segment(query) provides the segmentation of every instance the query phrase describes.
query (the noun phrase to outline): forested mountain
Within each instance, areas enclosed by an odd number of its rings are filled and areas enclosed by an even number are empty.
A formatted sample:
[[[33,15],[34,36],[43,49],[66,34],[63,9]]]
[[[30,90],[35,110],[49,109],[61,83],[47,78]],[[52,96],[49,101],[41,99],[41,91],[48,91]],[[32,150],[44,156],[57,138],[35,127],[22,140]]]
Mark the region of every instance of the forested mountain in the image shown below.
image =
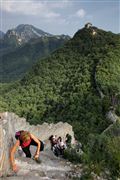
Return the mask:
[[[53,35],[49,33],[45,32],[44,31],[33,26],[28,24],[21,24],[19,25],[15,28],[8,30],[2,39],[0,39],[0,56],[13,51],[16,49],[14,48],[21,47],[23,45],[24,45],[30,41],[34,40],[32,39],[37,39],[41,37],[55,37],[59,38],[62,37],[67,38],[71,38],[67,35]]]
[[[21,24],[19,25],[15,28],[8,30],[4,36],[4,38],[1,42],[2,44],[1,48],[6,47],[6,48],[10,46],[15,47],[16,47],[20,46],[24,44],[32,39],[35,39],[41,37],[48,37],[53,36],[53,35],[43,31],[31,25],[25,24]]]
[[[114,121],[119,120],[120,112],[120,39],[120,35],[115,34],[101,30],[95,27],[85,27],[77,32],[72,39],[65,44],[62,48],[53,52],[50,56],[39,61],[33,67],[31,71],[18,83],[9,85],[9,87],[5,84],[1,86],[1,111],[5,110],[12,111],[18,114],[18,115],[26,117],[29,122],[35,124],[43,122],[55,122],[62,121],[71,123],[75,132],[76,138],[81,141],[86,151],[85,161],[90,162],[91,168],[96,168],[96,172],[100,168],[106,167],[110,169],[111,177],[115,177],[119,175],[120,160],[119,157],[119,147],[116,145],[120,143],[119,137],[117,134],[111,139],[105,135],[105,137],[101,136],[101,133]],[[104,159],[104,154],[108,158]],[[113,146],[117,147],[114,151]],[[101,152],[103,153],[101,157]]]
[[[45,57],[58,48],[64,45],[70,38],[69,36],[61,35],[60,36],[42,37],[36,38],[31,40],[27,43],[24,45],[1,56],[0,61],[0,81],[3,82],[9,82],[11,81],[20,79],[32,66],[38,59],[39,58]]]

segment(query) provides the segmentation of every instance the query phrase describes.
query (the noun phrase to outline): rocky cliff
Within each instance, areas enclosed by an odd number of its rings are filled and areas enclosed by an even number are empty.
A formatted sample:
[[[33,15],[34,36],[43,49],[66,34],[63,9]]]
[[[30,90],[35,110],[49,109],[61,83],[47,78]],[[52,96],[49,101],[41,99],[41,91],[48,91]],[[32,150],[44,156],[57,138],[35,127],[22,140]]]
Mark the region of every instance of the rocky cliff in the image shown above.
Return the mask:
[[[6,112],[0,114],[0,177],[8,174],[10,168],[9,159],[9,155],[10,149],[15,140],[14,135],[16,131],[21,130],[28,130],[35,135],[41,140],[46,142],[46,146],[47,148],[49,144],[48,139],[51,134],[54,134],[63,138],[65,138],[66,134],[69,133],[72,137],[72,144],[74,141],[74,133],[72,130],[72,126],[67,123],[64,123],[60,122],[56,124],[49,124],[45,123],[41,125],[34,126],[29,124],[24,118],[21,118],[14,114],[15,113],[10,113]]]

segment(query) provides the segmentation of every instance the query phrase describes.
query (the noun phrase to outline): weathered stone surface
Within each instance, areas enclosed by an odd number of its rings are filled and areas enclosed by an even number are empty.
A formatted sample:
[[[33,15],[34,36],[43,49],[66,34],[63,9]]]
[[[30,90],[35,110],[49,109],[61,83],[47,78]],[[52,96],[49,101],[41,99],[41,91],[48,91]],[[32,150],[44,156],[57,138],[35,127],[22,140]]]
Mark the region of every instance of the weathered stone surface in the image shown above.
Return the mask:
[[[112,122],[112,123],[117,122],[115,121],[119,118],[118,117],[114,112],[115,111],[111,110],[107,112],[106,117],[106,118]]]
[[[7,174],[10,168],[9,155],[11,147],[15,141],[15,140],[14,136],[16,131],[23,130],[27,130],[34,134],[35,135],[40,139],[43,141],[47,142],[46,147],[50,146],[49,145],[48,140],[49,136],[53,134],[59,136],[61,136],[64,140],[67,133],[69,133],[72,137],[72,143],[74,143],[74,133],[72,129],[72,126],[67,123],[64,123],[60,122],[56,124],[50,124],[44,123],[41,125],[34,126],[33,124],[32,126],[23,118],[21,118],[14,114],[15,113],[10,113],[6,112],[1,114],[0,115],[0,155],[0,177]]]
[[[9,119],[7,122],[5,115],[6,117],[6,113],[2,114],[2,115],[0,119],[0,178],[3,175],[7,174],[9,170],[10,166],[9,160],[9,156],[10,148],[13,142],[12,139],[11,129],[9,127]]]

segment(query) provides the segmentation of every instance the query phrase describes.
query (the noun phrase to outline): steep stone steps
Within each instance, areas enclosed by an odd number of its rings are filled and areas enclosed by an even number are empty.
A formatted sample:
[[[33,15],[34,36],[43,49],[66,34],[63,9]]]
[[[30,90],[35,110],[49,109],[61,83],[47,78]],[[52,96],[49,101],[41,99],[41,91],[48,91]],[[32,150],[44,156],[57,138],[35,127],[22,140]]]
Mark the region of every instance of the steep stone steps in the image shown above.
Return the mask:
[[[0,124],[0,177],[1,177],[8,174],[10,169],[10,165],[9,156],[10,148],[12,147],[16,140],[15,139],[15,132],[21,130],[21,129],[26,130],[28,130],[37,137],[43,141],[47,142],[46,143],[46,149],[49,153],[47,153],[47,156],[51,156],[49,150],[50,145],[48,142],[48,140],[49,136],[53,134],[59,136],[57,137],[61,136],[64,139],[67,133],[71,135],[72,139],[72,144],[74,141],[74,133],[70,124],[60,122],[56,124],[50,124],[44,123],[41,125],[34,126],[33,124],[32,126],[23,118],[21,118],[14,114],[15,113],[11,113],[5,112],[5,113],[1,113]],[[37,164],[37,167],[41,166],[40,167],[39,169],[41,169],[47,165],[46,163],[48,160],[50,164],[49,171],[48,169],[49,174],[52,174],[52,170],[50,169],[54,169],[55,171],[55,167],[57,168],[56,171],[60,172],[63,170],[66,171],[65,167],[63,165],[62,167],[60,165],[60,161],[58,161],[58,165],[56,163],[54,168],[54,163],[57,162],[54,157],[51,161],[49,157],[42,165],[43,166]],[[22,165],[27,162],[25,162],[20,159]],[[27,164],[27,166],[34,170],[33,165],[32,167]],[[46,156],[44,153],[44,157],[43,161],[44,160]],[[61,170],[60,171],[60,167],[63,169]],[[31,173],[31,170],[28,172]],[[23,169],[24,171],[25,169],[25,168]],[[11,177],[14,178],[14,177],[15,176]],[[23,177],[22,177],[23,179],[25,178]],[[56,173],[59,174],[61,173]],[[21,169],[22,170],[22,166]]]
[[[17,174],[14,177],[13,174],[9,174],[9,176],[7,177],[2,178],[2,180],[15,180],[13,179],[22,180],[45,180],[43,179],[50,180],[65,180],[73,179],[69,176],[72,174],[78,173],[74,168],[74,165],[64,160],[65,159],[58,158],[55,156],[54,155],[50,149],[46,149],[45,151],[40,153],[41,164],[37,164],[34,160],[28,158],[22,157],[18,157],[16,160],[17,165],[19,166],[19,170]],[[35,148],[31,148],[31,149],[34,155]],[[83,169],[79,169],[79,176],[81,175],[81,170]]]

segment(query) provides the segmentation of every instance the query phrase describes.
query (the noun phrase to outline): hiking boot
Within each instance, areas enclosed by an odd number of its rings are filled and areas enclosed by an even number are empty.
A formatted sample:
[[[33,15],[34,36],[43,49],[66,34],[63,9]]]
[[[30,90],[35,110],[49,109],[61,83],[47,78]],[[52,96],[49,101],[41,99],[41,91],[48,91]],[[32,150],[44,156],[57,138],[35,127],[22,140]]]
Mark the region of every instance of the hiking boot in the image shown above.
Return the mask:
[[[38,159],[37,157],[36,162],[40,164],[42,162],[39,157]]]
[[[36,158],[33,157],[33,161],[34,160],[38,163],[40,164],[42,161],[41,162],[40,157]]]

